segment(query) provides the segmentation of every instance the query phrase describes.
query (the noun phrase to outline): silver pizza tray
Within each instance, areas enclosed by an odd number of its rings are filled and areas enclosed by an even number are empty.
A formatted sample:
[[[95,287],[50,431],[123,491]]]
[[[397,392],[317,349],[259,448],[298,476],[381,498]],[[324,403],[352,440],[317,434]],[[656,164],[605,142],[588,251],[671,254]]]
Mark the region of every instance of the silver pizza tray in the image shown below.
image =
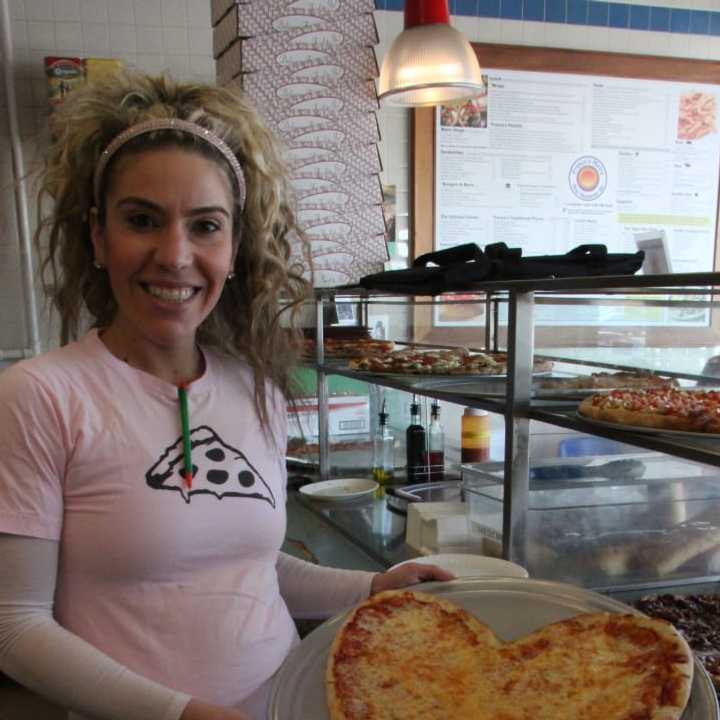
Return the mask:
[[[599,594],[566,584],[521,578],[464,578],[444,583],[425,583],[411,588],[441,596],[460,605],[491,627],[498,637],[506,641],[517,639],[545,625],[587,612],[603,612],[638,613],[629,606]],[[273,679],[267,720],[327,720],[324,677],[328,651],[335,635],[348,613],[344,613],[327,621],[306,637],[290,654]],[[682,720],[719,720],[720,713],[713,685],[699,660],[695,657],[694,676],[689,703],[682,716]]]

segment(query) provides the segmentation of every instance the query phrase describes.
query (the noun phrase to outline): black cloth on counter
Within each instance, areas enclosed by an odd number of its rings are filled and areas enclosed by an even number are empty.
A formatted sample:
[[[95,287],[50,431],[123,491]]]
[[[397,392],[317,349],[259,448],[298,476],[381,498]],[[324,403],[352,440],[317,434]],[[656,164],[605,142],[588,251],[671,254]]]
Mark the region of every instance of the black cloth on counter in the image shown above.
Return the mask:
[[[606,246],[601,244],[580,245],[563,255],[523,256],[521,248],[508,248],[504,242],[487,245],[483,250],[473,242],[446,249],[424,254],[415,259],[410,269],[387,271],[366,276],[360,279],[359,284],[364,288],[384,291],[434,295],[447,291],[459,291],[472,290],[477,283],[486,281],[635,274],[641,267],[644,259],[644,252],[626,253],[608,253]]]

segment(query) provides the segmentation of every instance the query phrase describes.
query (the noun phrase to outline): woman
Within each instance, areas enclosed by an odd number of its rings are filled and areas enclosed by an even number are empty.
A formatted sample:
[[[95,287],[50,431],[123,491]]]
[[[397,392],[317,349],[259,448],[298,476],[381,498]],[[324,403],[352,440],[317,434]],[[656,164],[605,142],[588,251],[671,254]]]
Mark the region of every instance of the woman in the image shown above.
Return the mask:
[[[39,232],[47,232],[46,261],[52,295],[61,318],[64,347],[10,368],[0,379],[0,568],[0,669],[24,685],[84,717],[124,720],[236,720],[265,717],[269,680],[298,639],[290,616],[331,614],[380,590],[449,576],[438,569],[416,564],[382,574],[319,568],[278,552],[284,536],[286,413],[293,345],[282,308],[297,306],[309,288],[291,257],[290,238],[298,236],[280,159],[271,137],[246,102],[222,89],[125,74],[73,93],[52,123],[56,138],[49,154],[42,189],[55,203]],[[92,330],[76,340],[87,320]]]

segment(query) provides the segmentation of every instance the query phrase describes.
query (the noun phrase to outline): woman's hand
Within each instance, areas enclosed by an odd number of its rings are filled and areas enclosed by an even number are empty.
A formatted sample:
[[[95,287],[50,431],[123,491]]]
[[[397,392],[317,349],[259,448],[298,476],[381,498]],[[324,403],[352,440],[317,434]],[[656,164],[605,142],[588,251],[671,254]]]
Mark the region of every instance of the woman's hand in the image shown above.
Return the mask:
[[[248,716],[239,711],[203,702],[193,698],[186,707],[179,720],[249,720]]]
[[[455,578],[453,574],[435,565],[410,562],[403,564],[392,570],[374,576],[371,586],[371,595],[385,590],[398,589],[426,581],[447,581]]]

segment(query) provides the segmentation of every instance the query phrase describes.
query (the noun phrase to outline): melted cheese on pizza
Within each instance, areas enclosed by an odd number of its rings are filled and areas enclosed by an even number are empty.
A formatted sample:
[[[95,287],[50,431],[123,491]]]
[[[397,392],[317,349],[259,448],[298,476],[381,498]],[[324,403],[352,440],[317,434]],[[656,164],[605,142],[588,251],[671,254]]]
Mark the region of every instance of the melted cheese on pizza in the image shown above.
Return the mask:
[[[408,592],[389,592],[373,597],[354,612],[338,634],[330,654],[327,671],[328,700],[332,720],[520,720],[654,720],[679,718],[687,701],[692,675],[692,660],[686,644],[669,624],[635,615],[596,614],[579,616],[541,629],[513,643],[502,644],[491,630],[460,608],[432,596]]]

